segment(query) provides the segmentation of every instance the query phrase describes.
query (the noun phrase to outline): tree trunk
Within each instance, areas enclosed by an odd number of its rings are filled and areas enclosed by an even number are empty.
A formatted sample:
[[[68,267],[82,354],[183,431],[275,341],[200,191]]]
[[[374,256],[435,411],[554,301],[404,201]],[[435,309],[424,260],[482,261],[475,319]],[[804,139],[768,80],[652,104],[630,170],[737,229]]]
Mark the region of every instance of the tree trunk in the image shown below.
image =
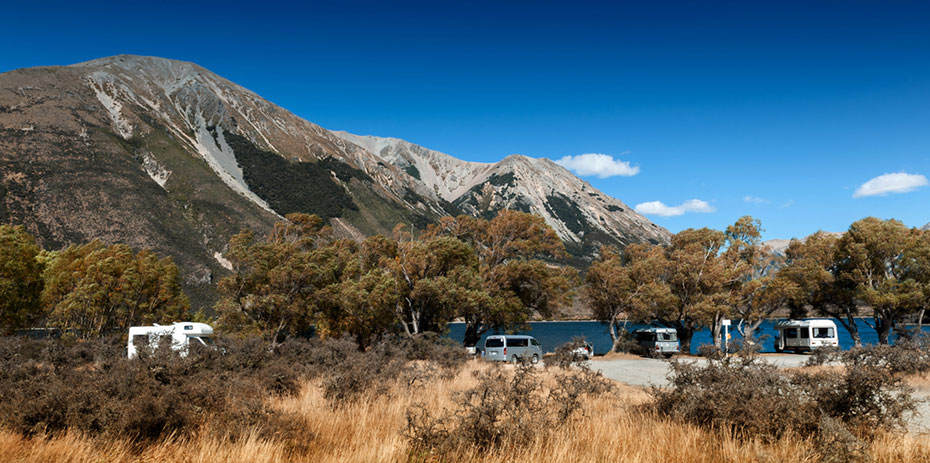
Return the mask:
[[[713,344],[716,349],[720,350],[723,348],[722,337],[722,325],[720,321],[716,316],[711,328],[711,332]]]
[[[616,327],[616,320],[612,320],[608,325],[608,332],[610,336],[612,343],[611,352],[617,352],[619,347],[619,338]]]
[[[466,347],[473,347],[477,345],[481,336],[487,329],[482,329],[481,324],[477,321],[466,320],[466,326],[462,344]]]
[[[885,345],[889,345],[889,336],[891,328],[891,323],[887,318],[879,316],[874,317],[875,324],[875,328],[880,344]]]
[[[682,353],[689,354],[691,353],[691,343],[694,332],[690,327],[688,327],[681,323],[676,323],[676,328],[679,340],[680,346],[680,350]]]
[[[861,339],[856,322],[855,317],[851,314],[847,314],[848,324],[847,329],[854,343],[854,347],[861,347],[862,343]]]

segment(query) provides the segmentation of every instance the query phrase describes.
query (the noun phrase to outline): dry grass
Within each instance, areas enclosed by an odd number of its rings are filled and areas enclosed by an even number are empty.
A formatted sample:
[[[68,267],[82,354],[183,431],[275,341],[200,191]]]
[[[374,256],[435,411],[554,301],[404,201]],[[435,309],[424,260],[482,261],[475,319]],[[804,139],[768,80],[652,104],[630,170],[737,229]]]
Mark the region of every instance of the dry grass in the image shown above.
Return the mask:
[[[666,463],[671,461],[690,462],[819,462],[811,441],[799,436],[791,436],[772,442],[740,440],[722,431],[712,431],[663,419],[646,412],[641,405],[651,399],[641,390],[619,385],[615,393],[596,399],[586,399],[582,413],[574,415],[558,429],[535,437],[526,448],[501,448],[482,454],[466,447],[445,459],[435,455],[412,455],[404,434],[407,408],[419,402],[434,412],[455,408],[454,393],[476,386],[474,370],[498,367],[480,362],[470,362],[455,378],[435,378],[412,388],[398,384],[386,395],[369,395],[358,401],[335,408],[324,397],[318,384],[307,383],[296,396],[269,399],[274,407],[297,415],[307,422],[310,433],[297,451],[281,442],[262,441],[254,434],[235,443],[205,436],[185,440],[171,439],[140,448],[123,441],[102,439],[72,433],[60,437],[27,439],[11,432],[0,432],[0,461],[93,463],[100,462],[278,462],[293,461],[323,463],[434,461],[481,462],[543,461],[548,463],[589,462]],[[881,435],[870,450],[875,463],[930,461],[930,440],[925,435]],[[545,381],[554,381],[553,372],[539,371]]]

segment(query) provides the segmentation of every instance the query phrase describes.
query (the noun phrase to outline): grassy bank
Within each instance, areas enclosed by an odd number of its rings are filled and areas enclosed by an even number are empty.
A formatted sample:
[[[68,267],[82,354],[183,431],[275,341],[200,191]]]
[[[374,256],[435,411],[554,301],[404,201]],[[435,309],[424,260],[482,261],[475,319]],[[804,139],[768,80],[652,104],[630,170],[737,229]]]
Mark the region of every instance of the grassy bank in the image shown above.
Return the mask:
[[[817,452],[811,439],[791,434],[775,440],[738,438],[730,432],[699,427],[659,417],[646,406],[652,399],[643,391],[619,385],[612,392],[581,396],[579,408],[560,424],[540,430],[519,443],[505,440],[483,451],[463,440],[442,454],[415,447],[410,438],[409,411],[418,407],[435,416],[454,416],[453,410],[461,411],[462,393],[480,387],[479,374],[512,374],[514,367],[500,367],[479,362],[467,362],[452,375],[423,375],[422,380],[396,379],[385,389],[370,389],[348,403],[334,404],[320,380],[307,380],[291,395],[269,394],[265,399],[267,406],[300,423],[302,432],[283,437],[258,429],[227,438],[209,429],[216,424],[206,420],[195,433],[165,437],[142,444],[113,436],[104,438],[71,431],[52,436],[38,434],[30,437],[11,431],[0,432],[0,461],[37,462],[143,462],[166,461],[195,462],[282,462],[286,461],[327,462],[391,462],[424,461],[486,462],[543,461],[552,463],[584,461],[589,462],[766,462],[773,461],[818,462],[835,461]],[[930,441],[925,437],[906,434],[883,433],[874,440],[868,452],[874,462],[930,461]],[[537,371],[541,386],[555,389],[560,371]]]

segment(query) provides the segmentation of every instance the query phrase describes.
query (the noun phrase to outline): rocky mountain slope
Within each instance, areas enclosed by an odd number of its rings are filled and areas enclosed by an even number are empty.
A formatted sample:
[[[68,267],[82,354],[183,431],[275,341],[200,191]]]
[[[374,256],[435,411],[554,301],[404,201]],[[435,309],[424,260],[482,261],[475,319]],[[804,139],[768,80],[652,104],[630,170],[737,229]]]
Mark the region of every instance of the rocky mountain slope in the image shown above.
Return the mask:
[[[23,224],[49,248],[96,239],[150,248],[173,256],[184,269],[187,289],[209,296],[212,280],[227,264],[221,255],[230,236],[244,227],[262,231],[288,212],[311,212],[325,217],[338,233],[353,237],[389,232],[398,221],[422,228],[444,215],[466,213],[489,217],[505,207],[542,214],[580,259],[589,258],[598,243],[666,242],[670,234],[548,160],[513,156],[494,164],[470,163],[396,139],[357,136],[328,130],[300,118],[249,91],[194,64],[158,58],[122,55],[72,65],[22,69],[0,74],[0,222]]]
[[[496,163],[483,163],[469,162],[398,139],[355,135],[344,132],[332,132],[338,136],[361,147],[403,170],[421,182],[440,198],[453,204],[467,214],[491,218],[501,209],[513,209],[540,215],[552,226],[574,254],[581,256],[591,256],[601,244],[625,244],[648,241],[656,244],[669,242],[669,232],[647,220],[620,201],[602,193],[551,160],[512,155]]]

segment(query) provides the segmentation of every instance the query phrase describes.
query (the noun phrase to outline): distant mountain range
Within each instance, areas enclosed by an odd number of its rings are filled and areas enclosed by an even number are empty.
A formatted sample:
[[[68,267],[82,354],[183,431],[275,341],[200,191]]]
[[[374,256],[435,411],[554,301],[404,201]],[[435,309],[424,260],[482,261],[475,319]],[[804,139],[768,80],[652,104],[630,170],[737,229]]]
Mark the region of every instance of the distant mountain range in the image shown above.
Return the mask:
[[[240,86],[191,63],[151,57],[120,55],[73,65],[21,69],[0,74],[0,223],[24,224],[49,249],[94,239],[154,249],[174,257],[183,269],[188,290],[209,300],[213,280],[228,264],[222,256],[230,236],[246,227],[262,232],[290,211],[322,215],[340,235],[355,238],[389,232],[398,222],[422,229],[442,216],[464,214],[490,218],[503,208],[538,213],[555,229],[579,264],[592,258],[600,244],[621,245],[638,242],[667,243],[671,234],[551,161],[514,155],[492,164],[468,162],[400,140],[330,131],[296,116]]]

